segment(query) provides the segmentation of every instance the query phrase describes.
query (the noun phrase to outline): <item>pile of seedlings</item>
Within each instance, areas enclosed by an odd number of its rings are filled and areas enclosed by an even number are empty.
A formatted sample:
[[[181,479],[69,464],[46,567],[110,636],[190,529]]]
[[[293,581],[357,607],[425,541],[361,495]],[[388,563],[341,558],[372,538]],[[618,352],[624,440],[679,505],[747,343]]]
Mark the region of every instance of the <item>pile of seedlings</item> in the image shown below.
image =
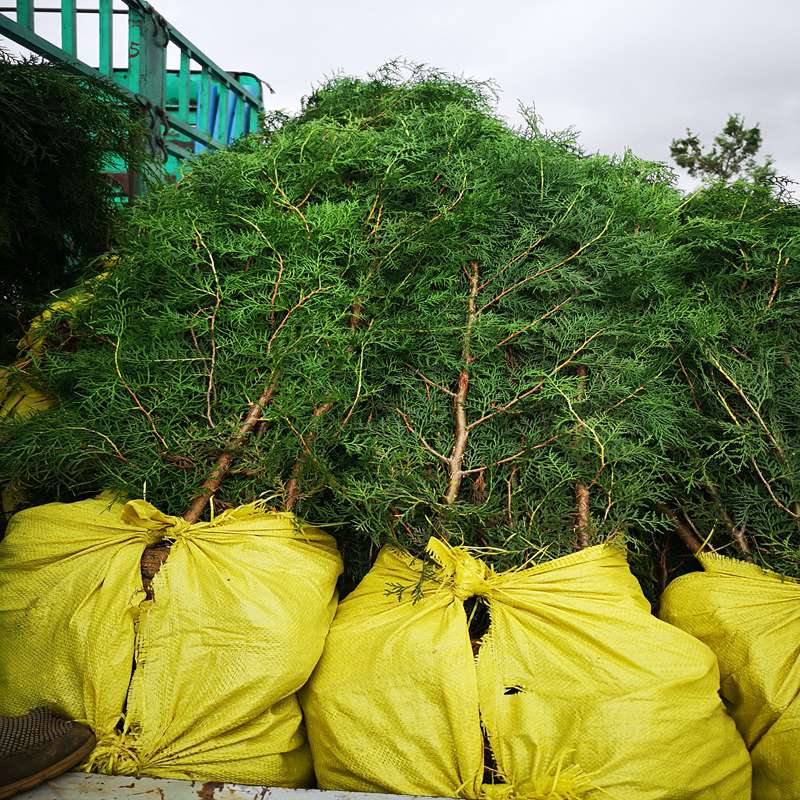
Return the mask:
[[[181,182],[152,192],[130,212],[118,235],[116,265],[91,285],[91,299],[48,320],[42,352],[31,354],[21,376],[56,399],[51,411],[3,424],[0,480],[26,485],[30,503],[87,497],[105,488],[127,498],[144,496],[164,511],[192,519],[260,498],[330,528],[338,538],[353,579],[364,573],[377,547],[389,541],[421,554],[430,536],[478,547],[499,567],[517,566],[618,537],[627,543],[634,569],[648,587],[657,589],[687,550],[702,541],[791,574],[798,574],[797,394],[799,210],[749,186],[716,187],[686,198],[673,187],[669,169],[633,157],[586,156],[569,136],[547,134],[532,116],[526,130],[511,129],[493,113],[489,87],[422,70],[405,72],[390,65],[365,81],[338,77],[313,93],[298,116],[270,118],[265,131],[197,161]]]

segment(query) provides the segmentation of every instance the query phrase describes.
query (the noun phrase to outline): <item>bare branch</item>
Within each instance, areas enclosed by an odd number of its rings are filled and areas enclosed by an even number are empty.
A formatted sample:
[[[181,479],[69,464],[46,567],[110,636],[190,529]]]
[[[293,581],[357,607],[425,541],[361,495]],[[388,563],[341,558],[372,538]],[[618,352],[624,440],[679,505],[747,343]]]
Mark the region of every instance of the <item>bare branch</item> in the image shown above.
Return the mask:
[[[520,402],[540,392],[545,385],[548,379],[552,377],[573,362],[575,357],[585,350],[590,343],[604,332],[604,329],[600,329],[588,338],[562,362],[558,365],[541,381],[532,387],[518,395],[506,404],[496,407],[490,412],[469,424],[468,428],[471,430],[499,414],[505,413]]]
[[[446,464],[449,463],[449,459],[429,445],[424,436],[416,432],[416,431],[411,424],[407,414],[398,408],[394,408],[403,421],[408,431],[419,439],[420,443],[425,450]]]
[[[610,216],[599,234],[583,245],[570,255],[557,263],[538,271],[532,275],[526,276],[501,292],[479,309],[478,313],[479,315],[509,294],[517,290],[526,284],[550,272],[567,264],[576,258],[584,251],[604,236],[610,224],[612,217]]]
[[[778,257],[775,269],[775,275],[771,292],[766,308],[767,309],[771,309],[773,305],[779,289],[780,281],[780,273],[781,267],[786,267],[789,263],[788,257],[783,259],[783,263],[781,263],[783,256],[783,252],[781,248],[778,253]]]
[[[266,387],[256,402],[251,406],[245,419],[235,435],[231,438],[218,458],[213,469],[201,486],[201,490],[191,503],[183,515],[184,519],[191,523],[197,522],[200,518],[211,497],[218,491],[222,481],[227,474],[236,453],[241,447],[262,416],[264,408],[271,402],[277,387],[277,376],[274,376]]]
[[[782,449],[761,415],[738,384],[723,368],[717,359],[713,356],[709,354],[709,360],[723,376],[734,389],[757,419],[762,429],[773,446],[780,459],[785,463],[785,456]]]
[[[752,553],[744,531],[744,524],[740,527],[735,525],[729,513],[722,503],[718,490],[713,485],[706,485],[706,489],[713,499],[727,528],[732,537],[734,542],[742,553],[742,557],[748,561],[752,561]]]
[[[471,337],[477,317],[476,300],[479,289],[479,267],[476,261],[470,262],[469,282],[470,290],[468,298],[466,320],[462,349],[462,367],[459,378],[458,388],[453,399],[455,421],[454,432],[454,441],[448,462],[449,479],[444,501],[447,505],[452,505],[457,497],[463,477],[462,466],[470,427],[467,425],[466,404],[470,376],[469,369],[474,360],[471,351]]]
[[[364,347],[362,344],[359,360],[357,386],[353,402],[348,411],[341,424],[342,429],[346,426],[354,411],[359,400],[362,388],[363,375]]]
[[[214,277],[215,289],[214,293],[215,303],[211,314],[209,326],[211,353],[207,372],[206,407],[206,417],[211,428],[215,427],[212,415],[212,396],[214,392],[214,373],[217,355],[217,349],[215,335],[216,318],[221,304],[221,292],[220,283],[213,256],[196,225],[192,224],[198,244],[204,249]]]
[[[274,174],[274,178],[268,175],[266,177],[280,196],[280,204],[288,208],[297,214],[303,222],[307,235],[311,233],[309,224],[305,216],[302,212],[299,207],[293,204],[279,184],[277,172],[277,166],[275,166]]]
[[[115,457],[119,460],[126,462],[127,460],[119,448],[107,435],[88,427],[72,426],[62,426],[60,430],[69,430],[84,431],[92,433],[98,436],[107,442],[111,446],[114,451]]]
[[[800,519],[800,514],[793,511],[781,502],[775,494],[770,482],[765,478],[756,461],[755,458],[751,458],[751,462],[760,480],[767,490],[771,498],[775,505],[796,520]]]
[[[483,472],[488,469],[517,460],[519,458],[527,452],[527,450],[523,449],[511,455],[486,465],[477,468],[473,468],[461,471],[462,476],[464,476],[476,473]]]
[[[528,331],[557,312],[573,299],[576,295],[572,294],[560,303],[549,310],[543,315],[521,329],[508,336],[496,345],[495,349],[504,346],[517,337]]]
[[[590,494],[589,487],[579,481],[575,485],[576,508],[574,529],[577,534],[577,543],[578,549],[583,549],[589,546],[590,516]]]
[[[266,349],[268,354],[275,339],[286,323],[288,319],[292,314],[306,303],[310,298],[327,290],[328,287],[319,287],[319,288],[307,294],[301,296],[297,303],[288,310],[268,341]]]
[[[134,391],[126,381],[121,371],[118,354],[119,348],[119,342],[115,340],[112,344],[114,348],[114,362],[116,374],[122,385],[131,397],[139,409],[145,416],[149,424],[152,431],[164,449],[169,450],[166,442],[157,429],[152,416],[149,411],[145,408]]]
[[[292,511],[300,498],[297,489],[297,485],[303,461],[302,457],[298,456],[295,461],[292,468],[289,480],[286,487],[286,499],[284,505],[284,511]],[[301,433],[295,429],[291,422],[287,419],[288,424],[292,430],[298,437],[304,450],[307,455],[312,455],[310,447],[315,438],[315,433],[311,431],[306,441]],[[312,417],[317,418],[328,412],[332,407],[332,403],[325,403],[315,407],[312,413]]]
[[[419,376],[427,386],[438,389],[439,390],[451,397],[455,397],[456,393],[444,386],[429,379],[425,374],[415,368],[414,373]]]
[[[656,510],[660,513],[668,517],[672,522],[675,530],[679,537],[693,554],[697,553],[701,550],[702,544],[689,527],[682,521],[678,517],[672,510],[662,503],[656,504]]]

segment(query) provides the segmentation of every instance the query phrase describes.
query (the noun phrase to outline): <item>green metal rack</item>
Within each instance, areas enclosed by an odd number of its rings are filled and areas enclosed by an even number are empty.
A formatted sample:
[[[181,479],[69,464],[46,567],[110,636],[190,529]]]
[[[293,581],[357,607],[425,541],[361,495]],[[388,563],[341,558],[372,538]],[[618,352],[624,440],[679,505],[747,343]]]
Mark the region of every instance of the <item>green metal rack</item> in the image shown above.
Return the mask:
[[[148,145],[163,161],[166,174],[177,175],[186,159],[199,152],[222,148],[241,136],[258,128],[258,115],[263,112],[262,82],[254,75],[223,70],[143,0],[119,0],[125,7],[115,7],[112,0],[95,0],[94,7],[78,7],[76,0],[60,0],[57,6],[35,7],[34,0],[17,0],[15,6],[0,7],[0,34],[51,61],[59,63],[80,74],[94,77],[102,75],[115,81],[137,99],[145,114],[149,132]],[[78,56],[78,14],[94,14],[98,19],[96,30],[99,58],[96,66],[85,63]],[[114,68],[114,16],[127,16],[127,67]],[[36,17],[40,14],[60,14],[61,46],[40,35],[36,29]],[[167,70],[167,48],[171,45],[178,48],[180,60],[179,69]],[[127,188],[129,195],[142,192],[144,184],[140,176],[134,176]]]

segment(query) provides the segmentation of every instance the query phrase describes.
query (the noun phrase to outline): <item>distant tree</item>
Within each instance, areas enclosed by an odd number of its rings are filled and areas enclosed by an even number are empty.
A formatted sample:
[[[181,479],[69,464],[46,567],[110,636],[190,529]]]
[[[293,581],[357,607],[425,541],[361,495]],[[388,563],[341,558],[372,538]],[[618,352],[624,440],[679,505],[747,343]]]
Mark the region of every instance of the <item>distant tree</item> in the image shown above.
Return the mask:
[[[714,138],[712,146],[704,152],[699,137],[687,128],[686,136],[672,140],[670,150],[671,156],[678,166],[684,168],[692,176],[708,182],[721,181],[726,183],[740,179],[770,188],[779,197],[787,194],[790,180],[777,174],[772,157],[767,155],[760,161],[755,159],[762,145],[762,135],[758,124],[750,128],[746,127],[743,115],[731,114],[721,133]]]

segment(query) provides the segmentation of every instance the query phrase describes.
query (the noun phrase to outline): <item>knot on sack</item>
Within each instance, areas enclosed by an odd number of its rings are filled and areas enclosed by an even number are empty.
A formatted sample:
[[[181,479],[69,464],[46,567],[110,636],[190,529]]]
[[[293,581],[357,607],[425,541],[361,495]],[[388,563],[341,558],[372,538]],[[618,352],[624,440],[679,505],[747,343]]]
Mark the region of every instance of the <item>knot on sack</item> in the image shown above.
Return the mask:
[[[123,508],[121,516],[123,522],[142,529],[147,539],[147,545],[153,545],[166,538],[176,540],[185,536],[194,525],[182,518],[165,514],[147,501],[139,499],[127,502]]]
[[[440,566],[442,583],[451,587],[455,596],[461,601],[474,596],[488,596],[492,590],[490,580],[494,573],[486,564],[473,556],[465,548],[454,548],[439,540],[433,538],[429,541],[427,551],[436,563]]]
[[[563,752],[555,762],[546,767],[540,755],[537,751],[530,774],[526,776],[524,790],[520,791],[511,779],[507,783],[483,784],[481,788],[481,800],[585,800],[600,790],[589,774],[577,764],[564,765],[567,753]]]
[[[113,731],[100,737],[86,764],[87,771],[111,775],[139,776],[143,765],[136,746],[133,734],[129,731]]]

